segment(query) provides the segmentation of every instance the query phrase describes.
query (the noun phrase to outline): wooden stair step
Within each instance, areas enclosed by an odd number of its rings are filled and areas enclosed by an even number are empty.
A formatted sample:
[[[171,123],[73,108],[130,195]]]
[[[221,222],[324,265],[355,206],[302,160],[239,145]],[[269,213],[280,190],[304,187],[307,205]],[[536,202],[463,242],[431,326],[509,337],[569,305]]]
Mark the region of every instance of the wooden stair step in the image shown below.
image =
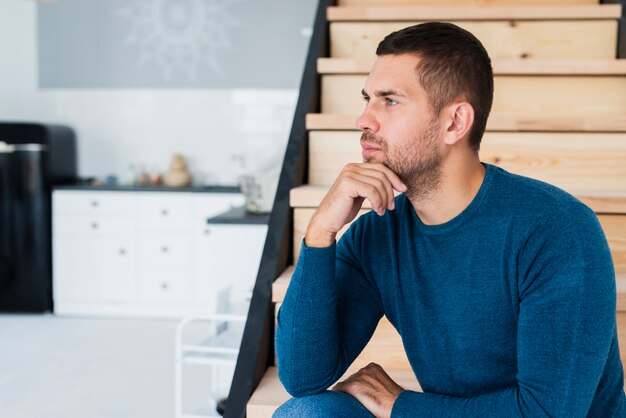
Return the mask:
[[[543,132],[626,132],[626,116],[619,117],[587,117],[545,116],[519,117],[521,116],[490,114],[487,125],[487,131]],[[306,117],[306,129],[311,130],[356,130],[356,120],[359,115],[345,114],[317,113],[308,113]]]
[[[626,59],[551,59],[500,59],[491,61],[494,75],[626,75]],[[319,58],[317,62],[317,70],[319,74],[369,74],[376,57],[370,59],[364,58]]]
[[[616,290],[617,300],[616,302],[617,306],[617,311],[620,312],[626,313],[626,273],[616,273]]]
[[[281,303],[283,300],[295,269],[295,266],[291,265],[272,283],[272,302],[276,303],[277,302]]]
[[[272,286],[272,300],[276,303],[282,303],[290,282],[295,268],[294,266],[290,266],[274,282]],[[626,272],[616,273],[617,312],[626,312]]]
[[[617,20],[558,20],[532,21],[526,20],[480,21],[456,20],[451,22],[472,33],[481,41],[492,60],[509,59],[615,59],[618,36]],[[330,56],[338,58],[362,58],[371,59],[380,41],[390,33],[427,20],[423,18],[421,21],[401,22],[331,22],[330,27]]]
[[[579,191],[572,193],[579,199],[598,213],[626,214],[626,190],[624,191],[607,192],[585,191]],[[295,208],[317,208],[328,190],[328,186],[321,186],[303,185],[291,190],[290,195],[290,205]],[[371,209],[370,201],[365,200],[363,206],[366,209]]]
[[[481,145],[480,158],[483,162],[493,164],[513,173],[542,180],[566,190],[626,191],[626,133],[552,133],[486,132]],[[360,133],[356,131],[316,131],[309,134],[309,150],[308,183],[312,185],[331,185],[347,163],[362,161],[362,151],[360,145]]]
[[[338,0],[337,6],[357,6],[361,7],[372,6],[415,6],[470,5],[474,6],[491,5],[539,5],[549,3],[544,0]],[[562,4],[566,5],[577,4],[582,4],[597,5],[599,0],[549,0],[550,5]]]
[[[621,6],[617,4],[597,4],[593,5],[494,5],[468,6],[400,6],[386,7],[376,6],[368,7],[332,6],[327,9],[327,17],[330,22],[347,21],[400,21],[423,20],[517,20],[579,20],[602,19],[619,19],[621,15]]]
[[[626,116],[626,76],[593,76],[575,75],[561,76],[539,75],[494,76],[494,93],[492,109],[493,114],[513,115],[525,117],[541,117],[545,115],[567,117],[596,117],[600,116],[620,118]],[[359,114],[365,107],[363,99],[360,93],[366,81],[366,75],[322,75],[321,107],[322,113]]]
[[[316,209],[314,208],[296,208],[294,211],[293,234],[293,264],[296,265],[300,253],[302,242],[305,236],[308,225]],[[352,223],[351,221],[339,231],[337,235],[337,240],[345,233]],[[364,207],[362,210],[360,210],[355,218],[355,220],[360,216],[370,211],[370,209]]]
[[[269,367],[249,401],[247,407],[247,418],[270,418],[276,409],[285,402],[291,398],[282,385],[279,380],[276,367]],[[401,386],[410,390],[422,392],[422,390],[414,374],[410,371],[387,371],[391,378]],[[339,381],[345,380],[345,379],[359,370],[358,368],[350,368]]]

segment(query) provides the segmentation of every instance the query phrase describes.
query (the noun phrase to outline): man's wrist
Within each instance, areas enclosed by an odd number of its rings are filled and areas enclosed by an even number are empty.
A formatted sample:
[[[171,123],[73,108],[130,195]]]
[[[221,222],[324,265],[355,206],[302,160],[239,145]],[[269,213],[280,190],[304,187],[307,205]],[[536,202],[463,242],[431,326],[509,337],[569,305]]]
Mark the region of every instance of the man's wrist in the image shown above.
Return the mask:
[[[396,407],[399,399],[402,394],[407,391],[406,389],[402,389],[402,391],[401,391],[395,395],[395,400],[394,398],[391,407],[391,412],[390,410],[391,417],[393,417],[394,407]],[[400,405],[399,407],[401,407]]]
[[[328,247],[335,243],[336,233],[326,231],[312,224],[310,224],[305,236],[305,243],[308,247],[317,248],[323,248]]]

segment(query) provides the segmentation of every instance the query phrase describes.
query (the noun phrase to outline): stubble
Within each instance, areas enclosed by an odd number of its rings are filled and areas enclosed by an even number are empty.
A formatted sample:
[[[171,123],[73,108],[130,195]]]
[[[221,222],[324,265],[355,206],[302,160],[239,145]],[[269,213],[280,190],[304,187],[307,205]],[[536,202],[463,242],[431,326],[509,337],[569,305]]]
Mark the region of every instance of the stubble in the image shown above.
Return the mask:
[[[366,131],[362,133],[361,141],[366,141],[379,147],[384,157],[381,161],[371,158],[364,158],[364,162],[379,162],[385,165],[397,175],[408,188],[405,194],[410,200],[421,200],[436,190],[439,184],[441,175],[440,170],[441,156],[438,150],[437,137],[439,129],[439,121],[435,118],[428,123],[428,128],[416,137],[398,146],[390,147],[385,139],[374,135]]]

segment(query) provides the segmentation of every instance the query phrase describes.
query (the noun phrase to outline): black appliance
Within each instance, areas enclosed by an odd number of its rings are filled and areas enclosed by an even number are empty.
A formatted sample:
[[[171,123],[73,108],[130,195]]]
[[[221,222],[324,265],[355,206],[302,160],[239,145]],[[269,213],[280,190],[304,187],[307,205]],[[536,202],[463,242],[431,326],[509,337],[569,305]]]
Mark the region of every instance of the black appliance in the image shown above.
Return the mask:
[[[51,187],[55,184],[75,182],[77,177],[76,141],[73,130],[64,126],[27,123],[0,123],[0,312],[41,312],[52,311],[51,222]]]

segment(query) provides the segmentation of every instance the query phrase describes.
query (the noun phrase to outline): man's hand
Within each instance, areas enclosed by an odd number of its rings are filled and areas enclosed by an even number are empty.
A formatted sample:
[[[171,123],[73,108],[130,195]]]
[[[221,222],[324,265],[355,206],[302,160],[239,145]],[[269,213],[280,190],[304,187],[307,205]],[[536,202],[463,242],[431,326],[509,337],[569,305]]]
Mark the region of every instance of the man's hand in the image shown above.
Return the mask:
[[[366,198],[371,202],[373,210],[382,216],[386,209],[394,210],[394,189],[400,192],[405,192],[408,187],[401,182],[397,175],[384,165],[379,163],[352,163],[345,166],[320,204],[309,225],[305,238],[306,244],[312,247],[325,247],[330,245],[334,242],[336,235],[344,226],[355,218]]]
[[[404,389],[394,382],[384,370],[381,366],[375,363],[371,363],[345,380],[336,384],[332,390],[346,393],[354,397],[377,418],[389,418],[395,401],[399,395]]]

